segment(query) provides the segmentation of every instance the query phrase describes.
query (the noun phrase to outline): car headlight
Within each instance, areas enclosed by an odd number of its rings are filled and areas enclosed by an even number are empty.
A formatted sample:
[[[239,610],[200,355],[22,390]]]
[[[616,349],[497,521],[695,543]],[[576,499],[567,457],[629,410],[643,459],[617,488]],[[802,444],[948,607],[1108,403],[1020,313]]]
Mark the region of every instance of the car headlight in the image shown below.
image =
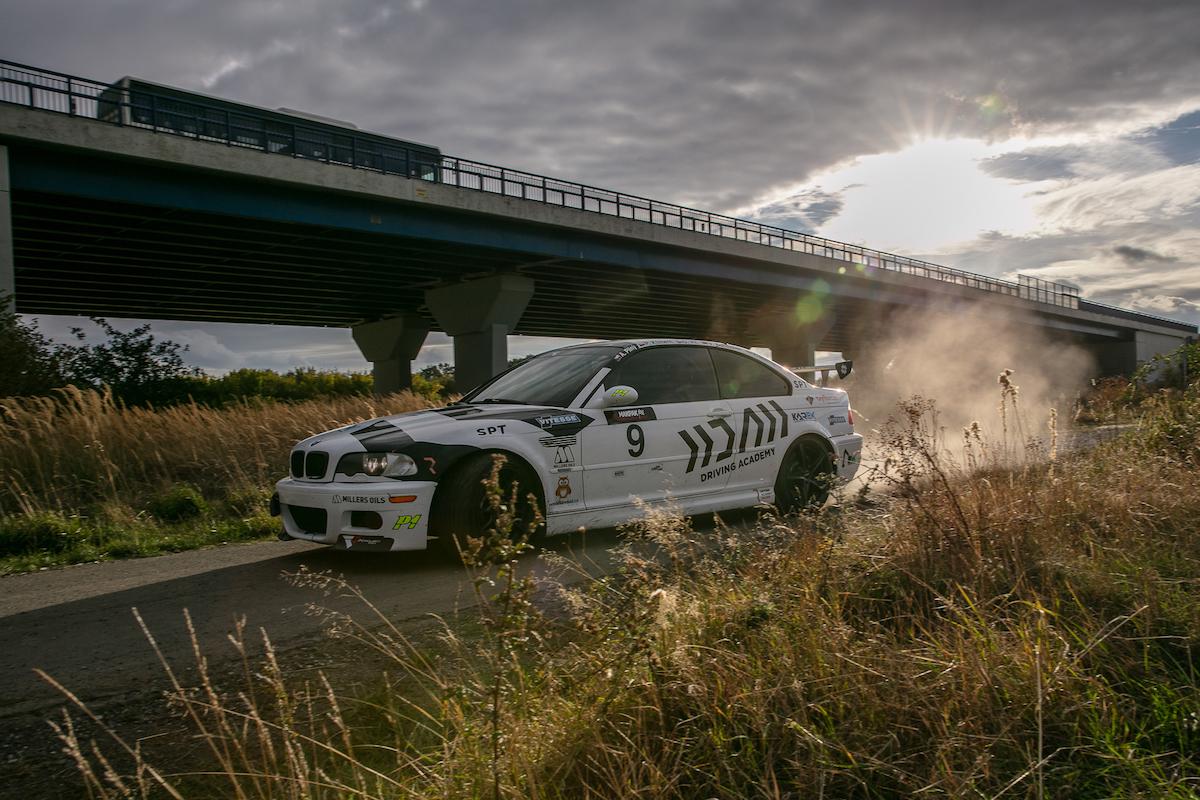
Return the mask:
[[[418,470],[416,463],[410,456],[398,453],[355,453],[344,455],[339,461],[337,473],[349,476],[361,474],[374,477],[402,478],[415,475]]]

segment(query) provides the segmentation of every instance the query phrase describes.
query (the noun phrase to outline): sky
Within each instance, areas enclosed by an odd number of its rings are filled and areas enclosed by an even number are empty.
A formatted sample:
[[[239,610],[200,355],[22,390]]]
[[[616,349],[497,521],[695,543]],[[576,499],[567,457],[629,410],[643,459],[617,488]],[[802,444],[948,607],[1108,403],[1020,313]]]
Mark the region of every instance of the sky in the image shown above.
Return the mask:
[[[269,107],[287,107],[352,121],[362,128],[438,145],[442,152],[740,216],[1004,278],[1021,273],[1078,284],[1087,298],[1200,323],[1200,2],[973,2],[962,0],[783,2],[716,0],[344,0],[91,0],[0,0],[0,58],[104,80],[128,74]],[[347,330],[157,322],[154,331],[189,346],[191,361],[216,373],[239,367],[367,369]],[[451,360],[447,337],[432,334],[416,365]],[[509,347],[516,356],[547,348],[552,340],[516,338]],[[79,320],[43,316],[42,329],[58,337]]]

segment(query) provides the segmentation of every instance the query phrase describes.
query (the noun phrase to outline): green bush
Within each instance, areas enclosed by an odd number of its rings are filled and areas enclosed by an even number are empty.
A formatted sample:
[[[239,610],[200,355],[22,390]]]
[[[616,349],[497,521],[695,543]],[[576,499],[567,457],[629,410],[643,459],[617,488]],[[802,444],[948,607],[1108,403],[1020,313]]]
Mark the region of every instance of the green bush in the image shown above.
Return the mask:
[[[155,517],[166,522],[178,522],[199,517],[209,512],[209,506],[200,493],[195,487],[187,484],[177,484],[164,492],[152,498],[148,504],[148,508]]]
[[[42,512],[25,515],[13,515],[0,518],[0,556],[21,555],[36,553],[62,553],[70,550],[85,542],[88,538],[78,518],[71,518],[54,512]]]

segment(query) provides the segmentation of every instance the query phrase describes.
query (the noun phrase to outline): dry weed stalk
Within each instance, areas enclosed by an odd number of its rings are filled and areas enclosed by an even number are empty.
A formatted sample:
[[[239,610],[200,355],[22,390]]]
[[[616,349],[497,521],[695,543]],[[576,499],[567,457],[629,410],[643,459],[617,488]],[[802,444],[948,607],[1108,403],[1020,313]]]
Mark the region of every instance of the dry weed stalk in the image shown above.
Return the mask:
[[[1200,679],[1193,653],[1200,644],[1197,453],[1200,399],[1191,407],[1157,409],[1141,437],[1057,457],[1052,476],[1023,449],[992,442],[977,428],[967,429],[962,463],[948,458],[931,403],[907,403],[887,468],[897,494],[866,510],[834,509],[812,518],[763,517],[761,525],[700,535],[680,515],[649,508],[618,549],[617,572],[561,590],[566,618],[540,616],[522,566],[523,537],[494,530],[465,548],[479,613],[446,628],[436,649],[412,641],[368,602],[368,617],[330,616],[337,631],[374,647],[394,675],[377,702],[348,705],[322,679],[314,689],[288,681],[270,650],[265,665],[244,667],[253,690],[222,696],[204,676],[197,691],[173,690],[209,743],[230,797],[506,797],[587,798],[788,796],[897,797],[1195,796],[1200,748]],[[104,798],[155,780],[147,769],[122,771],[80,741],[67,721],[60,726],[84,779]],[[367,600],[342,578],[301,574],[298,581]],[[517,500],[491,490],[501,520]],[[1009,396],[1009,431],[1023,431]],[[583,569],[559,557],[559,568]]]

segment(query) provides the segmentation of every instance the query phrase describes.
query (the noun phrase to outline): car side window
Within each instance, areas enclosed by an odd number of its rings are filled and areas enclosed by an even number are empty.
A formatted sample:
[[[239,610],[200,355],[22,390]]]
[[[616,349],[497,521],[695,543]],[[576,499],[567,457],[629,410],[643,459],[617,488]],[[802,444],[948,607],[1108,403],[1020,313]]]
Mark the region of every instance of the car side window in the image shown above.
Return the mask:
[[[638,392],[638,405],[648,405],[716,400],[719,396],[716,377],[708,351],[703,347],[683,346],[652,347],[630,354],[618,363],[604,381],[606,388],[621,385],[630,386]]]
[[[786,379],[766,366],[744,355],[726,350],[712,349],[711,353],[718,379],[721,399],[734,399],[760,397],[785,396],[791,394],[791,385]]]

